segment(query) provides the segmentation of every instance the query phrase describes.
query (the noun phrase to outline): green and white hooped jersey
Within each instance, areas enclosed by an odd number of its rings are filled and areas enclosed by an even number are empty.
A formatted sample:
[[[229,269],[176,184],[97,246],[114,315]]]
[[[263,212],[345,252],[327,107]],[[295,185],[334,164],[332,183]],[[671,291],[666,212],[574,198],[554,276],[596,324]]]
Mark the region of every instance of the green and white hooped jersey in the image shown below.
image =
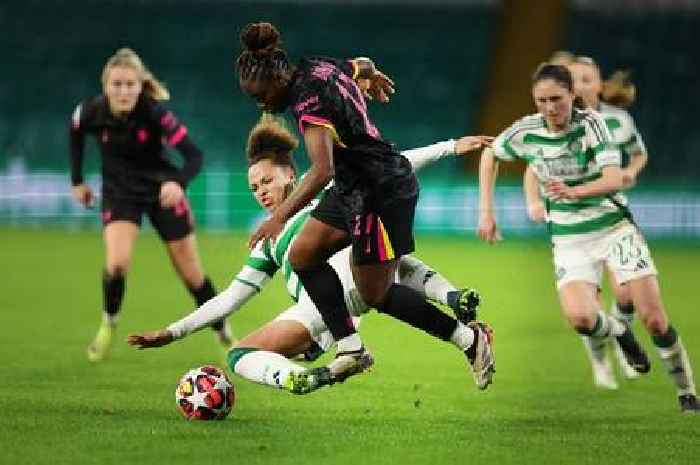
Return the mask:
[[[597,111],[602,115],[615,143],[620,150],[623,156],[621,163],[623,167],[629,163],[629,159],[636,153],[647,154],[647,150],[643,140],[631,116],[625,109],[601,102]]]
[[[246,265],[236,279],[254,287],[259,290],[269,278],[273,277],[278,270],[282,268],[287,290],[292,299],[297,302],[303,286],[297,276],[293,271],[288,256],[291,244],[307,220],[311,211],[316,207],[318,200],[313,200],[310,204],[299,211],[285,223],[284,228],[275,241],[259,242],[251,252]]]
[[[615,225],[626,217],[626,197],[620,193],[607,196],[592,197],[576,200],[566,200],[554,201],[545,197],[544,184],[549,179],[560,179],[570,186],[586,183],[600,178],[602,168],[609,166],[620,166],[621,155],[601,115],[595,111],[573,109],[569,130],[558,133],[549,132],[542,114],[536,114],[524,117],[498,136],[493,145],[496,158],[505,161],[512,161],[519,157],[532,166],[540,184],[540,191],[548,206],[548,222],[550,233],[554,236],[591,233]]]

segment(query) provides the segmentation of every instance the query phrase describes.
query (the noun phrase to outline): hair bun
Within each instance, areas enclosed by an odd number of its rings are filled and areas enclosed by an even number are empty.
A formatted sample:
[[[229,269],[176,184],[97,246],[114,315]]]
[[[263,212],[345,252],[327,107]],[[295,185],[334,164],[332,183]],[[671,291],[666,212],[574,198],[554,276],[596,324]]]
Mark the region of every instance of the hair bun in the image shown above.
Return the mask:
[[[244,27],[240,35],[240,39],[243,46],[248,50],[252,52],[263,52],[275,50],[279,43],[280,35],[275,26],[267,22],[261,22],[257,23],[251,23]]]

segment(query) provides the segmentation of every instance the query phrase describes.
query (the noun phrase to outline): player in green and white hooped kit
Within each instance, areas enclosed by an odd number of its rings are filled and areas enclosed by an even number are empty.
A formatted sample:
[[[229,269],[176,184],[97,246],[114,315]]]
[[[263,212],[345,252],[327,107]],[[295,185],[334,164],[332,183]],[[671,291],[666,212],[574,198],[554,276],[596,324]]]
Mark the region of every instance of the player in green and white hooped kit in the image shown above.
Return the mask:
[[[645,240],[633,222],[624,196],[618,192],[624,187],[623,172],[620,166],[620,154],[602,117],[596,111],[575,109],[572,76],[566,67],[559,65],[543,65],[533,76],[533,97],[539,113],[521,119],[497,137],[492,148],[486,149],[482,155],[480,170],[480,213],[478,235],[485,240],[492,241],[499,237],[493,210],[494,185],[498,160],[509,161],[519,157],[533,167],[545,199],[548,229],[552,238],[558,292],[565,318],[576,331],[600,341],[614,337],[620,345],[630,365],[641,373],[648,372],[650,366],[648,358],[633,336],[630,328],[602,311],[597,297],[603,265],[607,266],[619,283],[626,283],[636,310],[650,333],[677,388],[682,412],[695,412],[699,410],[691,368],[687,354],[677,333],[669,323],[661,298],[654,264]]]
[[[276,271],[282,270],[288,291],[295,304],[266,325],[245,337],[230,351],[228,359],[232,370],[246,379],[301,394],[311,391],[317,386],[310,386],[308,377],[298,375],[306,368],[288,359],[302,355],[308,360],[313,360],[335,343],[322,318],[291,269],[288,259],[290,245],[314,206],[315,202],[299,212],[285,224],[283,231],[274,243],[261,243],[252,251],[247,263],[226,290],[191,314],[163,330],[129,336],[129,343],[139,347],[157,347],[181,338],[204,327],[211,321],[238,310],[265,285]],[[251,133],[248,146],[249,164],[249,183],[252,193],[262,207],[271,212],[288,196],[297,177],[291,154],[298,144],[297,140],[272,117],[265,116]],[[414,257],[406,256],[401,259],[398,273],[400,282],[416,290],[427,297],[451,307],[459,319],[450,341],[465,353],[474,367],[470,351],[477,349],[469,322],[475,318],[479,295],[471,289],[458,290],[442,276]],[[464,154],[490,142],[490,138],[465,137],[456,141],[452,140],[413,150],[403,152],[415,169],[450,154]],[[369,310],[356,289],[349,268],[349,247],[331,257],[329,262],[337,271],[345,289],[345,300],[356,326],[362,314]],[[490,381],[490,373],[482,373],[480,367],[476,366],[473,373],[480,388],[486,387],[485,381]]]
[[[599,68],[592,58],[580,56],[568,55],[568,60],[556,64],[565,64],[572,74],[574,85],[574,92],[586,106],[600,113],[622,155],[622,169],[625,188],[634,186],[638,175],[647,163],[647,150],[632,118],[622,107],[629,107],[634,100],[635,92],[634,85],[626,80],[626,73],[617,72],[603,83]],[[618,388],[607,353],[605,344],[597,344],[595,340],[587,336],[581,336],[588,353],[593,371],[594,384],[599,387],[610,389]],[[610,285],[615,297],[612,307],[612,314],[619,320],[629,326],[633,320],[634,309],[627,284],[617,284],[613,273],[608,273]],[[531,168],[526,170],[524,184],[529,216],[535,221],[544,221],[544,203],[541,199],[537,185],[537,180]],[[639,378],[639,373],[627,364],[619,345],[613,343],[614,352],[624,376],[629,379]],[[605,102],[615,102],[616,106]]]

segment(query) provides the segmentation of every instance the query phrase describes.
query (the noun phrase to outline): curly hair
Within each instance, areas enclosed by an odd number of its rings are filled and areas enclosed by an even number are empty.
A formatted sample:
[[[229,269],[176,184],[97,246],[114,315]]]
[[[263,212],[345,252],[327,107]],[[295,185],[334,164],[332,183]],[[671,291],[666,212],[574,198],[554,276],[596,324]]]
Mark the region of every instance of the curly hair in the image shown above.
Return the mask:
[[[270,160],[274,165],[281,166],[288,166],[296,173],[297,169],[293,159],[292,154],[299,145],[299,141],[287,128],[283,121],[268,113],[264,113],[259,121],[253,128],[249,134],[246,150],[246,155],[248,162],[248,166],[254,165],[262,160]]]

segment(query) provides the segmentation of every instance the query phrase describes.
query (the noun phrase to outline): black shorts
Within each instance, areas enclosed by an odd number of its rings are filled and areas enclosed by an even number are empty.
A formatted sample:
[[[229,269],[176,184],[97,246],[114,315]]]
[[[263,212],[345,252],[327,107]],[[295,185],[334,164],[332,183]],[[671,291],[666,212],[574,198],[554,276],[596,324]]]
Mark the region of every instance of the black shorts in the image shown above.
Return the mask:
[[[418,195],[405,199],[396,199],[383,203],[368,201],[359,201],[355,198],[345,198],[329,188],[315,209],[311,212],[311,216],[326,224],[348,232],[351,237],[353,263],[358,265],[379,263],[399,258],[414,251],[413,225]]]
[[[177,204],[170,208],[162,208],[158,202],[138,202],[121,199],[111,199],[104,197],[102,203],[102,221],[104,226],[114,221],[129,221],[141,227],[143,213],[148,215],[151,223],[163,241],[167,242],[182,239],[193,231],[193,215],[188,201],[185,197]]]

